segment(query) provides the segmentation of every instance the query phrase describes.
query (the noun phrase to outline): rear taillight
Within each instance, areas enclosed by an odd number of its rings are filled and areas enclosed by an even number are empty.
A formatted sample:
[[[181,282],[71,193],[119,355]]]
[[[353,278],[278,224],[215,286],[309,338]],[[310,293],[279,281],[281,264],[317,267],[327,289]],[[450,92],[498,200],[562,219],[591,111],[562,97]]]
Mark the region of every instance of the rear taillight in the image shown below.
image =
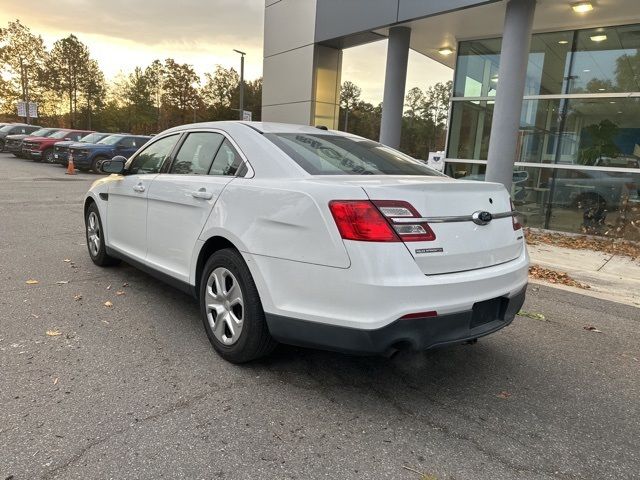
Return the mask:
[[[510,201],[512,213],[513,213],[512,218],[513,229],[514,231],[518,230],[522,228],[522,226],[517,216],[517,213],[514,206],[513,201]]]
[[[372,202],[388,220],[396,233],[404,242],[432,241],[436,239],[435,234],[426,221],[420,220],[421,216],[412,205],[405,201],[385,200],[376,200]]]
[[[352,240],[376,242],[398,242],[400,240],[378,209],[369,201],[330,201],[329,207],[342,238],[348,240]]]
[[[404,242],[433,241],[436,237],[429,225],[420,216],[413,206],[403,201],[382,200],[370,201],[364,200],[360,201],[333,201],[329,203],[329,207],[343,239],[365,241],[388,242]]]

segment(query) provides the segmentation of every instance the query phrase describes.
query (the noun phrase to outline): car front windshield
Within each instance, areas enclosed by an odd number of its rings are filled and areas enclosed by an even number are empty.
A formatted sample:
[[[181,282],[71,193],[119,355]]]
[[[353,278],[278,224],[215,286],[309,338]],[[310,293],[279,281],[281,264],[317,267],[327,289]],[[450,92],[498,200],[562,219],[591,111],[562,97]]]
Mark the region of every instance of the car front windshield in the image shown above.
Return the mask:
[[[62,130],[63,131],[58,131],[49,135],[49,138],[60,139],[64,138],[69,132]]]
[[[270,133],[263,135],[282,150],[307,172],[313,175],[399,175],[444,176],[438,172],[429,168],[423,163],[400,152],[373,141],[357,137],[349,137],[341,135],[327,134],[292,133]]]
[[[80,142],[85,143],[95,143],[105,137],[105,135],[104,134],[96,133],[92,133],[85,136],[80,139]]]
[[[105,138],[96,143],[103,145],[114,145],[124,137],[117,135],[112,135]]]
[[[30,136],[38,137],[38,136],[42,137],[47,136],[52,133],[56,131],[51,129],[46,128],[42,128],[31,133]]]

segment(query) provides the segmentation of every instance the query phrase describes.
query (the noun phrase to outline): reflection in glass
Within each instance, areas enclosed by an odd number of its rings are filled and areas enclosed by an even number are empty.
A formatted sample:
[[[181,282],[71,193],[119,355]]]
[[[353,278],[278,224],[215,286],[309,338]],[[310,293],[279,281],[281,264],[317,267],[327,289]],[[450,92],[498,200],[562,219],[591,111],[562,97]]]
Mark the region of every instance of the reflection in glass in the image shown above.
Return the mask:
[[[631,240],[640,240],[640,172],[636,173],[582,169],[531,167],[516,166],[514,170],[513,185],[511,194],[518,211],[522,213],[524,225],[532,227],[625,238]],[[458,163],[447,163],[447,173],[452,177],[464,180],[483,180],[486,166],[482,164]]]

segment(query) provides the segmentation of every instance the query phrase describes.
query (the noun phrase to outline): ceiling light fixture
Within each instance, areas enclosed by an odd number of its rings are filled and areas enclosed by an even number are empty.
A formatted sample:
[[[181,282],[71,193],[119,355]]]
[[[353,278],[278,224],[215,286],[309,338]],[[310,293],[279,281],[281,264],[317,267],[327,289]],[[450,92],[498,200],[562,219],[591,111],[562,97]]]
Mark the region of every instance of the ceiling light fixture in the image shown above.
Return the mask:
[[[582,2],[573,3],[571,6],[574,12],[577,13],[585,13],[589,12],[593,10],[593,4],[590,2],[586,1],[582,1]]]
[[[566,40],[562,40],[558,41],[558,44],[564,45],[570,43]]]
[[[443,47],[438,50],[439,53],[444,56],[448,56],[452,54],[455,51],[450,47]]]
[[[584,69],[583,71],[584,73],[588,73],[592,71],[589,69]]]
[[[590,36],[591,41],[596,42],[601,42],[607,40],[607,35],[605,34],[600,34],[596,35]]]

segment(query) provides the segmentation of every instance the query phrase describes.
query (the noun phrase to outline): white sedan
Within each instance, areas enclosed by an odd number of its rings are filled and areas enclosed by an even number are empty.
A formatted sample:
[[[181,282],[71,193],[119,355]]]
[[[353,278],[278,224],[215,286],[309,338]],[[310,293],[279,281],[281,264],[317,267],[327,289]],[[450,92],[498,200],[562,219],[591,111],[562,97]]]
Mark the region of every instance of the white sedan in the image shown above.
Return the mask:
[[[434,171],[418,161],[374,141],[339,132],[286,124],[235,122],[211,122],[176,127],[157,135],[127,161],[122,156],[103,162],[101,170],[112,175],[96,181],[87,194],[84,206],[88,251],[94,263],[103,267],[123,260],[194,295],[200,303],[205,330],[216,352],[231,362],[245,362],[268,354],[278,342],[349,352],[387,354],[401,348],[424,349],[474,340],[509,325],[524,301],[529,260],[522,231],[506,190],[500,184],[455,180]]]

